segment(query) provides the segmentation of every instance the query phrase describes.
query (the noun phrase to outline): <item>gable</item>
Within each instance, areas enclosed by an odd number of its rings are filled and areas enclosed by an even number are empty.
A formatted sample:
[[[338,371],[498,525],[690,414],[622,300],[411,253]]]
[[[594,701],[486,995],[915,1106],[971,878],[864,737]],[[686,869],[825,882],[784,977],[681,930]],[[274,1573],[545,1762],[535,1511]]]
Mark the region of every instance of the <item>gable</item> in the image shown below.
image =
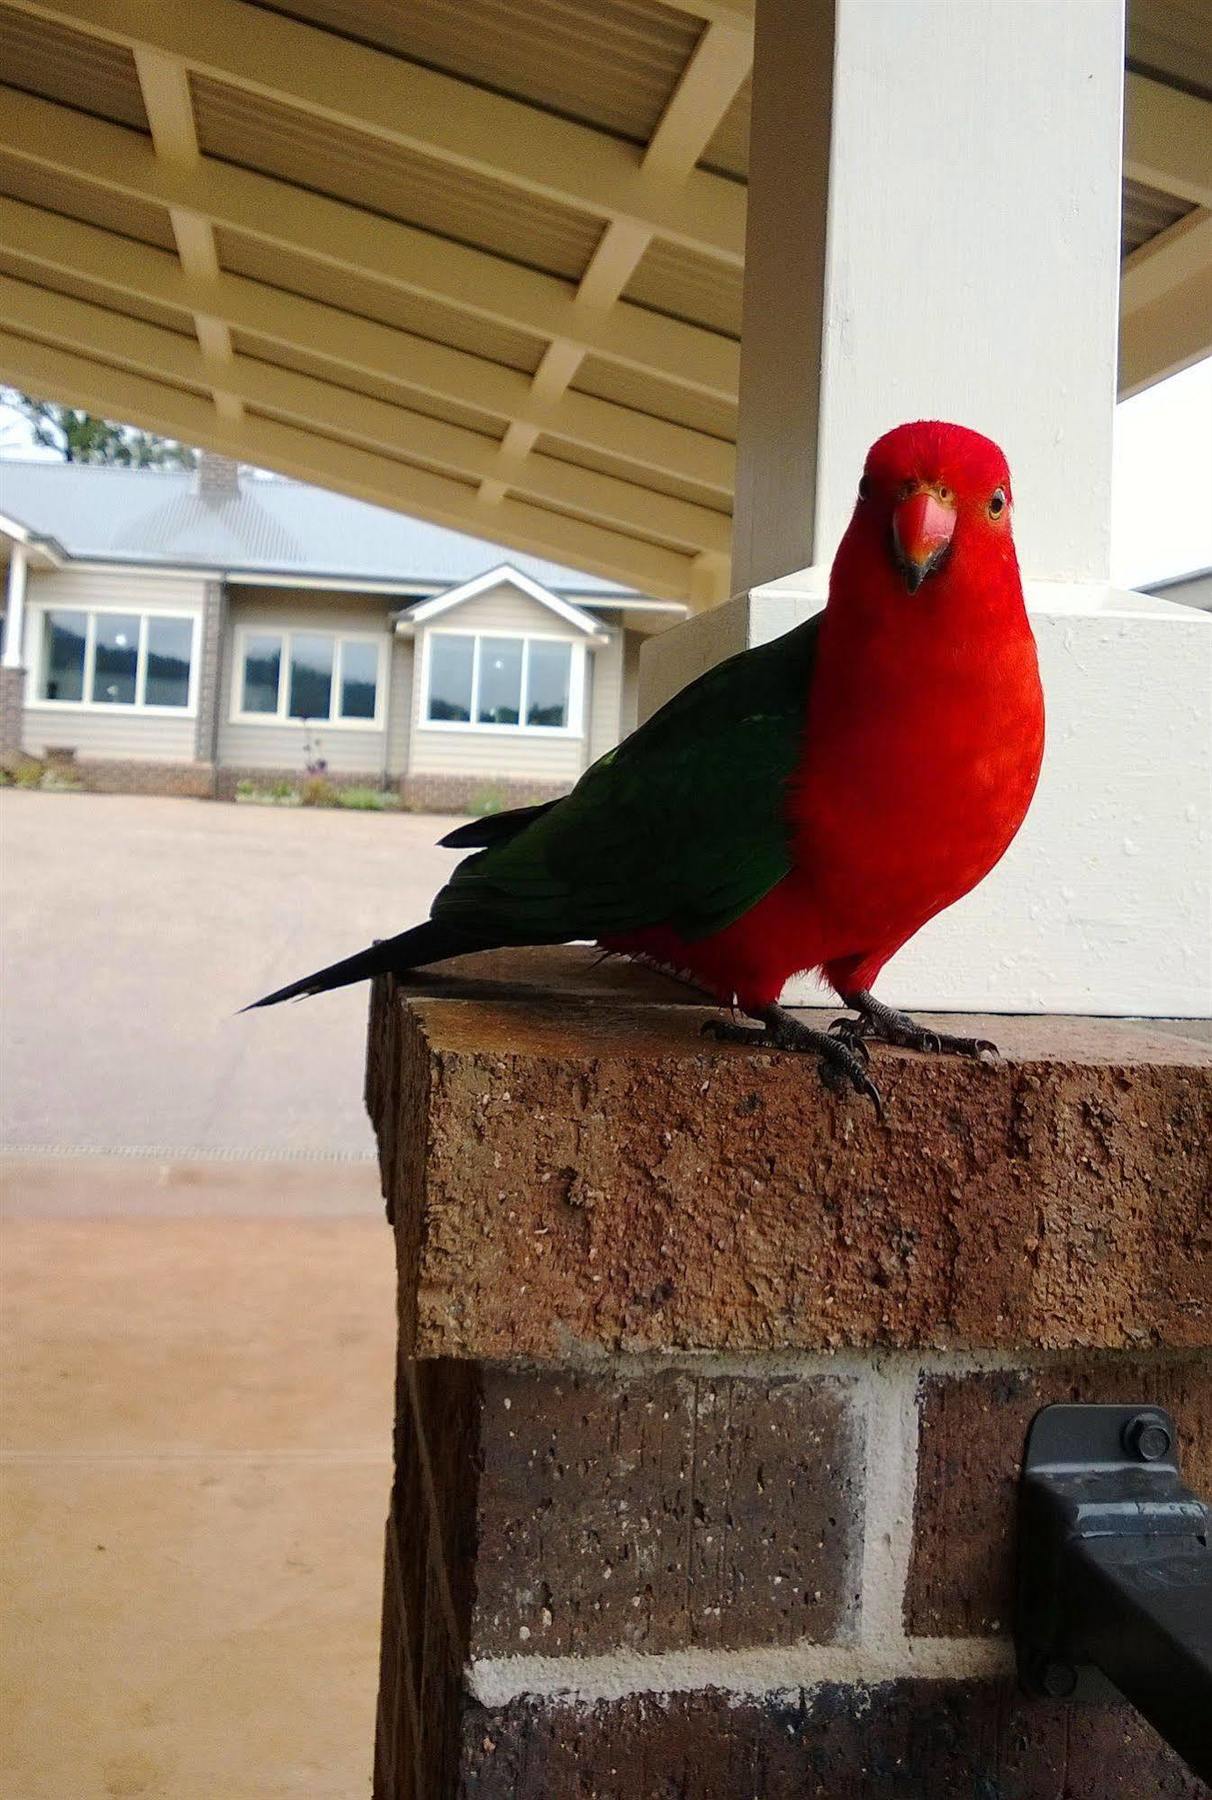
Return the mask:
[[[492,594],[497,604],[504,604],[503,593],[527,603],[547,615],[547,635],[578,635],[603,642],[608,634],[595,617],[509,565],[500,565],[465,583],[416,606],[402,623],[403,628],[427,625]],[[552,631],[552,619],[564,627],[563,631]],[[476,628],[465,624],[462,629]]]
[[[435,631],[492,632],[507,635],[539,635],[581,639],[585,634],[530,596],[509,583],[499,583],[444,610],[424,623],[422,629]]]

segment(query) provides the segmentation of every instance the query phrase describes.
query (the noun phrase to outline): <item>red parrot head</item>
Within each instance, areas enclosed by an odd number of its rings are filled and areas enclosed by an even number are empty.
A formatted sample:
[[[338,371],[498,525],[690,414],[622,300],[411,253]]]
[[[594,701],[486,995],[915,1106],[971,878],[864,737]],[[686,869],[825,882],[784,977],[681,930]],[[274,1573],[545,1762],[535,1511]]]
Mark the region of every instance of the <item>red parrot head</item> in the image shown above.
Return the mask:
[[[1011,491],[1009,472],[1003,452],[991,440],[967,428],[943,422],[925,421],[900,425],[876,441],[867,456],[849,536],[857,532],[868,546],[875,537],[910,594],[916,594],[926,580],[961,562],[972,568],[990,562],[1016,564],[1010,527]]]

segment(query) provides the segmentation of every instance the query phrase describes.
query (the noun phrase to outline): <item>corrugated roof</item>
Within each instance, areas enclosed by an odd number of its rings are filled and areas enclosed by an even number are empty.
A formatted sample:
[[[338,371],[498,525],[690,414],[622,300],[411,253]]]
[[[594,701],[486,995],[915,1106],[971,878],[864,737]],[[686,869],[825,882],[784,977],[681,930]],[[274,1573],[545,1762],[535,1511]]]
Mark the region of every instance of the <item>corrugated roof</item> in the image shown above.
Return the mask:
[[[431,0],[398,7],[384,6],[381,0],[257,0],[272,10],[403,56],[645,144],[651,136],[701,32],[703,22],[658,0],[598,0],[588,9],[567,0]]]
[[[244,477],[235,499],[200,499],[195,475],[187,471],[150,471],[49,462],[0,461],[0,508],[40,535],[54,537],[74,559],[115,560],[351,580],[415,582],[439,589],[505,562],[558,593],[590,595],[627,594],[633,590],[562,566],[331,492],[284,480]]]
[[[276,178],[292,180],[313,191],[570,279],[580,278],[603,228],[600,219],[479,174],[325,120],[305,117],[288,107],[196,75],[191,82],[199,145],[203,152]]]

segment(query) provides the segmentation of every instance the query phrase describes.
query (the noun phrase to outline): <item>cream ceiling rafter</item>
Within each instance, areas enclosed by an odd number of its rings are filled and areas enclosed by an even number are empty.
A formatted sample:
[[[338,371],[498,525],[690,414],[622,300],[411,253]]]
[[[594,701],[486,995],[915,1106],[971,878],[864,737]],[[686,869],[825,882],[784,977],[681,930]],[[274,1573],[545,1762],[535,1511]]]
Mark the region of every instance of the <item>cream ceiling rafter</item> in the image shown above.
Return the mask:
[[[581,309],[565,281],[428,232],[204,155],[191,168],[163,161],[137,133],[19,90],[0,87],[0,151],[125,197],[197,213],[211,223],[405,291],[427,295],[457,309],[518,328],[546,341],[564,337],[591,352],[647,374],[657,374],[716,400],[735,403],[739,379],[739,350],[733,339],[623,301],[605,312]]]
[[[706,27],[652,136],[643,157],[642,170],[671,183],[686,182],[751,70],[753,49],[752,29],[742,30],[714,22]],[[607,311],[618,301],[656,235],[635,222],[616,219],[607,225],[579,284],[577,302],[585,308]],[[513,419],[500,449],[501,470],[481,486],[481,498],[498,503],[512,485],[524,485],[525,465],[540,432],[530,420]],[[568,388],[584,359],[584,348],[563,338],[551,342],[533,378],[533,394],[549,404]],[[729,572],[725,569],[712,600],[726,598]]]
[[[140,46],[133,55],[156,156],[188,168],[198,162],[199,150],[187,71],[179,60]],[[213,228],[205,218],[189,209],[173,208],[169,214],[181,269],[204,287],[214,281],[219,271]],[[192,317],[199,346],[207,363],[213,365],[216,379],[211,392],[218,413],[234,424],[242,417],[242,403],[223,383],[223,371],[232,363],[233,351],[228,325],[207,310],[195,310]]]
[[[226,373],[231,391],[244,405],[399,458],[479,479],[495,464],[494,440],[478,432],[255,359],[233,354]],[[188,390],[209,385],[211,369],[201,349],[180,333],[0,274],[0,321],[16,332]],[[528,497],[644,539],[669,544],[690,554],[703,549],[726,555],[731,535],[727,515],[550,457],[530,458],[520,490]]]
[[[424,518],[607,577],[659,597],[684,599],[689,591],[693,558],[511,497],[495,509],[482,506],[472,486],[305,429],[248,413],[237,427],[218,417],[208,398],[0,329],[0,365],[7,378],[46,398],[86,407],[96,413],[278,470],[293,477]]]
[[[1212,209],[1196,208],[1133,253],[1124,265],[1121,283],[1119,397],[1123,398],[1212,354]]]
[[[0,244],[28,270],[28,278],[54,290],[55,275],[83,277],[116,311],[133,299],[191,314],[207,307],[230,329],[264,340],[267,348],[322,355],[334,379],[355,387],[360,376],[400,387],[404,405],[408,392],[533,423],[541,432],[574,446],[603,450],[642,473],[671,476],[729,500],[734,478],[734,446],[707,434],[573,390],[549,404],[536,394],[529,375],[472,353],[222,270],[211,280],[201,281],[183,272],[176,255],[0,195]]]
[[[637,162],[632,147],[608,134],[294,19],[228,0],[205,0],[205,4],[147,4],[147,0],[7,0],[20,11],[137,50],[155,51],[221,83],[396,146],[408,148],[602,218],[628,220],[681,245],[741,267],[744,253],[745,196],[736,182],[699,170],[678,181]]]
[[[1125,81],[1124,175],[1203,208],[1212,208],[1212,102],[1129,71]]]

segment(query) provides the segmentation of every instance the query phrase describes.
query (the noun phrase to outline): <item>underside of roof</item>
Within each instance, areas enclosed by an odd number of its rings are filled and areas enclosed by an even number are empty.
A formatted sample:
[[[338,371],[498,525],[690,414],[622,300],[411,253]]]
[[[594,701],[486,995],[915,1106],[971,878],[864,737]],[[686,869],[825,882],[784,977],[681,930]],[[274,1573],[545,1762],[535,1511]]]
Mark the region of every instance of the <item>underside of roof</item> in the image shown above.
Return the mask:
[[[0,377],[31,393],[77,405],[662,596],[708,605],[726,592],[734,473],[752,29],[752,0],[296,0],[220,0],[150,7],[141,0],[0,0]],[[1207,272],[1212,224],[1212,61],[1205,0],[1134,0],[1129,19],[1121,318],[1122,390],[1135,391],[1206,352],[1208,331],[1190,289]]]

